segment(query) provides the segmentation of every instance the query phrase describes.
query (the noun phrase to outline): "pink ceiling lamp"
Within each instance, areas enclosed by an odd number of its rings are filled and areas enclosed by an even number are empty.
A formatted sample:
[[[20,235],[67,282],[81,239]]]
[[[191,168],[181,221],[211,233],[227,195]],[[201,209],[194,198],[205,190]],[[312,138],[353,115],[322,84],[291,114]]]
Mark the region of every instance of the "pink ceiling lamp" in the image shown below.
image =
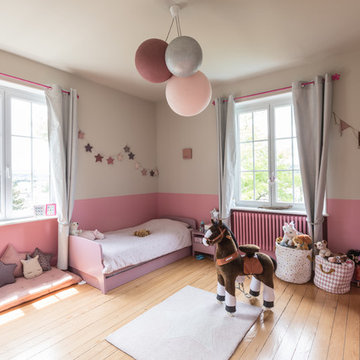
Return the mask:
[[[153,38],[144,41],[138,48],[136,52],[135,59],[135,64],[138,71],[141,76],[145,79],[153,83],[160,83],[166,81],[173,75],[168,69],[165,62],[165,52],[168,45],[166,41],[159,39]]]
[[[178,77],[174,76],[169,79],[166,86],[166,99],[171,109],[176,113],[183,116],[193,116],[202,112],[208,105],[210,101],[212,93],[210,82],[200,70],[193,75],[188,77]]]
[[[167,36],[165,41],[158,39],[149,39],[143,42],[139,47],[136,53],[135,60],[136,67],[141,76],[150,82],[157,83],[167,81],[166,90],[166,98],[171,109],[176,113],[182,116],[193,116],[198,114],[204,110],[209,104],[212,92],[210,83],[206,76],[199,70],[202,60],[202,50],[199,44],[194,38],[187,36],[182,36],[179,17],[179,12],[180,8],[177,4],[170,7],[170,12],[172,16],[172,22]],[[168,44],[166,43],[174,22],[175,21],[177,29],[177,37]]]

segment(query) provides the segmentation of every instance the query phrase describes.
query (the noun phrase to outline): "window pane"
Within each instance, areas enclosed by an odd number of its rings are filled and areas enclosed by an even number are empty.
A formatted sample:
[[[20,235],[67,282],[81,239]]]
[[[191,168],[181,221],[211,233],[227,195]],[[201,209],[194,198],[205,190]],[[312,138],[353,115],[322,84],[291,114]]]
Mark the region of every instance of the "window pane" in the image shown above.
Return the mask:
[[[11,149],[12,163],[12,174],[15,175],[23,176],[27,175],[31,173],[31,139],[29,138],[20,137],[16,136],[12,136],[12,145]]]
[[[32,203],[31,169],[31,139],[22,137],[12,136],[12,145],[11,149],[12,153],[12,209],[15,216],[25,216],[31,211]]]
[[[35,137],[39,137],[45,140],[47,140],[48,134],[47,113],[47,108],[45,104],[39,104],[33,103],[32,106],[32,116],[33,136]]]
[[[11,100],[11,124],[12,134],[14,135],[31,136],[31,103],[24,100],[13,98]]]
[[[255,170],[268,170],[268,141],[262,141],[260,142],[255,142],[254,145],[255,167]]]
[[[240,178],[241,183],[240,186],[240,199],[250,201],[248,200],[253,200],[253,173],[241,173]]]
[[[48,141],[39,139],[33,139],[33,178],[34,204],[44,204],[49,202],[49,158]]]
[[[239,128],[240,138],[240,142],[247,141],[251,141],[252,139],[252,114],[251,112],[249,113],[243,113],[239,115]]]
[[[292,141],[291,139],[288,139],[284,140],[276,140],[275,147],[276,145],[276,169],[279,170],[283,170],[292,169]]]
[[[30,175],[26,176],[27,175],[13,175],[12,180],[12,207],[13,215],[18,217],[27,215],[31,213],[32,196],[31,185],[31,179]]]
[[[277,202],[282,202],[293,203],[293,198],[292,175],[292,171],[282,171],[277,173],[276,177],[277,181],[276,180],[277,187]]]
[[[299,171],[295,171],[294,174],[294,202],[297,203],[304,203],[303,193],[302,186],[301,175]]]
[[[268,127],[267,114],[267,110],[262,110],[260,111],[255,111],[254,114],[254,140],[261,140],[268,139]]]
[[[258,201],[269,201],[269,193],[268,176],[268,172],[256,172],[255,175],[255,200]]]
[[[243,171],[252,171],[253,169],[253,143],[243,143],[245,144],[240,144],[240,170]]]
[[[275,138],[280,138],[291,137],[292,135],[291,120],[291,106],[289,105],[287,106],[275,107]]]

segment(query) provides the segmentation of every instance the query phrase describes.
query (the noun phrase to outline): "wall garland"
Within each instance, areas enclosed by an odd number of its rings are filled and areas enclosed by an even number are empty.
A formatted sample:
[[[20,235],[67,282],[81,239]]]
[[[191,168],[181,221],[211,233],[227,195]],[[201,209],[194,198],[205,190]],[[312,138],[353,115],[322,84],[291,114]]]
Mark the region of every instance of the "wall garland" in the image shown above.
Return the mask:
[[[352,126],[339,117],[334,111],[333,113],[335,124],[339,126],[340,137],[341,135],[342,137],[342,132],[345,130],[349,128],[351,129],[356,139],[357,139],[358,147],[360,150],[360,131],[356,129]]]
[[[92,153],[95,159],[95,162],[104,163],[108,165],[114,165],[115,159],[118,162],[120,162],[127,158],[132,161],[134,161],[135,169],[139,171],[142,176],[147,176],[154,177],[159,176],[159,170],[156,168],[150,169],[143,167],[141,163],[135,159],[136,155],[127,144],[115,155],[105,155],[101,152],[97,151],[94,146],[89,143],[85,138],[85,133],[79,129],[78,134],[78,139],[80,139],[87,143],[84,147],[86,153]]]

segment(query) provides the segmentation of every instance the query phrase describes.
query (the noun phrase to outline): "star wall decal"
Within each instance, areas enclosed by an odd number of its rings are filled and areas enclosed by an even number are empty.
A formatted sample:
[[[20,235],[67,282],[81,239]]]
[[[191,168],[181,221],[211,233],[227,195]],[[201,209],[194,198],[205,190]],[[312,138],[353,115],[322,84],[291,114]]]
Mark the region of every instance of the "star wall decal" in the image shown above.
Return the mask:
[[[107,158],[107,164],[113,164],[114,163],[114,159],[110,156],[111,157]]]
[[[122,161],[123,159],[123,154],[119,153],[118,155],[117,153],[117,159],[118,161]]]
[[[92,147],[89,143],[85,146],[86,152],[92,152],[93,145]]]
[[[147,174],[147,170],[145,169],[144,168],[141,172],[143,176],[146,176]]]
[[[126,153],[128,153],[130,151],[130,147],[127,145],[123,148]]]
[[[128,155],[129,159],[132,160],[135,158],[135,153],[134,155],[131,151]]]
[[[100,154],[97,154],[96,156],[95,154],[96,162],[102,162],[103,156],[100,155]]]
[[[152,169],[150,172],[150,176],[152,177],[156,174],[155,173]]]
[[[135,164],[135,168],[138,169],[140,168],[140,165],[136,160]]]
[[[84,137],[85,133],[80,130],[78,132],[78,138],[80,139],[84,139]]]

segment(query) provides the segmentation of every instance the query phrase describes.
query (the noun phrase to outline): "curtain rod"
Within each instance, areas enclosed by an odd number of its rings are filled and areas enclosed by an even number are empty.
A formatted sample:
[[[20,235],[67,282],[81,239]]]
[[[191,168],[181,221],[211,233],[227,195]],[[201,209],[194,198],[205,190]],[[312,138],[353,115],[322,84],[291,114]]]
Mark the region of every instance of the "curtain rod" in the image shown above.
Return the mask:
[[[242,96],[236,97],[235,96],[234,101],[250,97],[261,95],[265,94],[279,91],[288,90],[292,88],[292,86],[286,86],[288,87],[278,88],[256,93]],[[333,81],[341,79],[340,78],[340,74],[336,73],[332,75],[332,79]],[[311,85],[309,84],[314,84],[314,81],[312,81],[308,82],[302,83],[302,86]],[[215,101],[213,101],[212,104],[215,105]],[[225,99],[224,102],[226,102],[229,100]]]
[[[52,89],[52,87],[41,83],[39,83],[22,78],[16,76],[3,73],[0,72],[0,75],[6,77],[17,80],[28,83],[38,86],[47,88],[48,89]],[[61,91],[64,93],[69,94],[70,94],[70,92],[62,89]],[[77,98],[79,98],[79,95],[77,95]]]

